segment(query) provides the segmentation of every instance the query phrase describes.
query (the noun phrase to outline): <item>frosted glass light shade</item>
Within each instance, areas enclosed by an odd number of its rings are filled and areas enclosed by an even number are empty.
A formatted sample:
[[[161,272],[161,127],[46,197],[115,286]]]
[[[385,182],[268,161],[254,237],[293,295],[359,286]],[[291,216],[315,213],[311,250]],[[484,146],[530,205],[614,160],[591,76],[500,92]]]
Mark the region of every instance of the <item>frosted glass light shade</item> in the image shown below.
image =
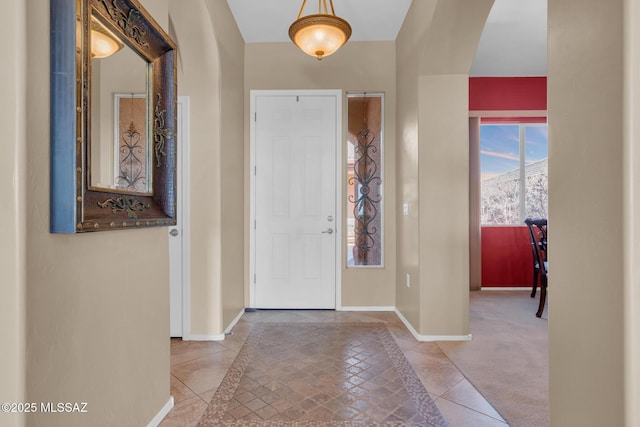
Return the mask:
[[[319,60],[334,53],[343,45],[347,42],[351,35],[351,28],[348,22],[339,17],[325,14],[318,14],[314,15],[309,15],[298,19],[289,27],[289,35],[292,41],[304,52],[311,56],[315,57]]]
[[[114,54],[120,50],[125,45],[115,35],[92,17],[91,22],[90,43],[91,53],[91,57],[95,59],[104,58]]]

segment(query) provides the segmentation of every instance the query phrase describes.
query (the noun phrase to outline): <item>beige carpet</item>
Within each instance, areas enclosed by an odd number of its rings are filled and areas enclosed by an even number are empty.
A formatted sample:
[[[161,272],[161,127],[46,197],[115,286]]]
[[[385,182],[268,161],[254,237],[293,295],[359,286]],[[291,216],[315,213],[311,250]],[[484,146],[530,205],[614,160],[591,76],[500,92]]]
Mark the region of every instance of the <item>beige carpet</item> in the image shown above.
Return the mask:
[[[385,325],[381,323],[321,322],[317,323],[263,323],[254,327],[201,418],[198,426],[399,426],[447,426],[446,422]]]
[[[465,376],[500,414],[511,427],[549,427],[548,378],[548,351],[547,308],[540,319],[535,317],[539,300],[529,297],[530,290],[518,291],[488,291],[470,292],[470,330],[473,337],[471,342],[438,342],[438,345]]]

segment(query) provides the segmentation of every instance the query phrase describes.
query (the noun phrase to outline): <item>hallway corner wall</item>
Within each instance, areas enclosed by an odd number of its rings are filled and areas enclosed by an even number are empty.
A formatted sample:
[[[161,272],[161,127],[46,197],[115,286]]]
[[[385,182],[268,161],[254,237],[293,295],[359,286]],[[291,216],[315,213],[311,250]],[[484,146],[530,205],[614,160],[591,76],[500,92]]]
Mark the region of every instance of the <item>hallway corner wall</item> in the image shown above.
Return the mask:
[[[40,411],[27,417],[27,425],[103,426],[120,425],[146,425],[168,404],[170,397],[169,370],[169,332],[168,233],[166,227],[66,235],[49,233],[49,66],[49,9],[38,2],[28,1],[27,11],[26,124],[26,214],[19,219],[26,224],[26,402],[86,402],[87,413],[49,413]],[[167,0],[143,0],[144,6],[163,27],[167,27]]]
[[[244,196],[243,191],[244,131],[243,76],[244,42],[226,2],[206,0],[195,0],[186,3],[170,4],[170,16],[179,51],[178,86],[179,95],[190,98],[190,189],[189,223],[190,231],[190,329],[186,334],[186,339],[220,340],[228,326],[244,308]]]
[[[624,5],[624,28],[629,29],[625,33],[625,84],[631,87],[625,100],[625,145],[623,157],[627,159],[624,179],[626,184],[624,196],[626,200],[624,224],[626,228],[633,231],[625,234],[625,341],[625,413],[627,425],[632,426],[640,425],[640,408],[637,404],[640,400],[640,232],[640,198],[640,188],[637,184],[640,180],[640,121],[636,119],[640,113],[640,85],[632,83],[640,78],[640,32],[636,23],[640,18],[640,4],[635,1],[627,0]]]
[[[468,75],[426,75],[419,77],[419,91],[420,101],[419,116],[420,136],[418,145],[419,179],[420,263],[421,311],[419,330],[422,335],[462,337],[469,335],[469,188],[468,173],[469,169],[468,95]]]
[[[485,22],[494,0],[475,1],[463,0],[433,0],[422,2],[413,2],[398,36],[396,62],[399,106],[397,118],[398,134],[398,204],[408,206],[408,215],[398,216],[398,260],[396,295],[398,309],[419,334],[428,336],[467,339],[469,332],[469,162],[468,75]]]
[[[624,65],[627,61],[624,55],[623,0],[614,0],[604,3],[597,0],[548,0],[548,117],[549,139],[549,226],[552,231],[549,288],[549,388],[551,426],[598,426],[605,425],[632,426],[625,418],[625,329],[624,276],[624,237],[635,228],[632,222],[624,222],[624,206],[633,200],[625,199],[624,189],[633,184],[623,176],[628,164],[624,157],[624,97],[628,90],[623,80]]]
[[[396,39],[396,63],[398,102],[396,118],[397,146],[396,168],[398,172],[396,184],[397,204],[402,208],[406,207],[406,214],[397,214],[396,230],[397,240],[397,271],[395,284],[396,308],[415,329],[419,329],[421,308],[420,266],[419,211],[419,141],[420,131],[418,114],[420,101],[418,85],[421,56],[417,54],[431,24],[438,0],[431,0],[422,2],[412,2],[404,22]]]
[[[0,207],[0,221],[6,226],[0,247],[0,270],[3,276],[1,282],[2,297],[0,299],[0,322],[3,326],[2,340],[3,346],[0,352],[0,402],[26,402],[26,367],[25,363],[26,343],[25,335],[26,321],[25,295],[26,289],[26,197],[26,87],[27,83],[26,38],[27,33],[26,8],[25,2],[9,2],[0,16],[0,34],[3,40],[14,40],[5,46],[5,64],[13,65],[0,67],[0,115],[5,133],[3,145],[3,154],[0,158],[0,193],[4,195],[5,202]],[[0,424],[9,427],[21,427],[26,423],[24,414],[1,412],[0,417]]]
[[[244,215],[244,114],[244,42],[227,2],[207,0],[206,4],[212,21],[215,38],[218,47],[220,66],[220,120],[221,192],[221,221],[224,225],[221,229],[221,304],[223,328],[227,328],[245,307],[244,286],[245,282],[244,255],[245,228]]]

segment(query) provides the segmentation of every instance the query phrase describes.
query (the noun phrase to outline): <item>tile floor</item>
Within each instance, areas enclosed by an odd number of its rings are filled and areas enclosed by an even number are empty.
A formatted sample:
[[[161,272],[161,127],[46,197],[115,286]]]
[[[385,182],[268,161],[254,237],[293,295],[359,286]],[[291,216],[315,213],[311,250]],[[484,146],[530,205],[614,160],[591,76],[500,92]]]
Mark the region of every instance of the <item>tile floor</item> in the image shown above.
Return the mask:
[[[159,426],[163,427],[180,426],[195,426],[201,417],[252,328],[259,322],[385,322],[389,331],[451,427],[464,426],[507,426],[504,420],[464,377],[439,348],[435,343],[417,341],[393,312],[290,311],[269,310],[245,313],[224,341],[214,342],[171,340],[171,394],[174,398],[174,407]]]

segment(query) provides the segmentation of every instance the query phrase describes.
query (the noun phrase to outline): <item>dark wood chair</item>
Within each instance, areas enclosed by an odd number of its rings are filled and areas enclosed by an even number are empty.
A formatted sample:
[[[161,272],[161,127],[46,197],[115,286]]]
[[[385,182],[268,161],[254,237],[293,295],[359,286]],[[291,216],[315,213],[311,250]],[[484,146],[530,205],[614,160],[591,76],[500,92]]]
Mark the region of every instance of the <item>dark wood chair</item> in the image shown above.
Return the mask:
[[[528,228],[530,237],[533,259],[533,285],[531,295],[532,299],[535,297],[537,288],[539,282],[540,290],[540,301],[538,310],[535,316],[541,317],[546,301],[548,268],[547,249],[547,219],[543,218],[528,218],[524,221]]]

